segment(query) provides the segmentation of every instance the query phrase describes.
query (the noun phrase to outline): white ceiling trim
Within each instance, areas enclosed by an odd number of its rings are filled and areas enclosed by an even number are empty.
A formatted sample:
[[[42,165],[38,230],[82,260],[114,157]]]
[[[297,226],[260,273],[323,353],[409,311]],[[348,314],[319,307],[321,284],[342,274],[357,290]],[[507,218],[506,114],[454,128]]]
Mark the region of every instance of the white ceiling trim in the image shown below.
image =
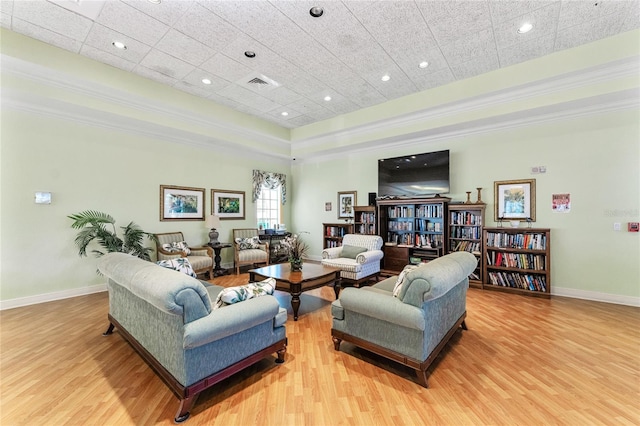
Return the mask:
[[[2,89],[2,108],[14,110],[72,122],[79,124],[119,131],[134,135],[212,150],[229,153],[233,155],[252,156],[258,159],[262,159],[266,156],[275,161],[282,161],[288,164],[290,159],[289,154],[277,154],[269,150],[267,146],[249,149],[236,143],[209,136],[194,133],[135,119],[130,117],[92,109],[62,101],[30,94],[14,89]]]
[[[445,104],[371,123],[302,140],[293,142],[292,147],[295,155],[297,149],[312,148],[336,141],[365,137],[394,129],[398,129],[427,121],[458,114],[462,114],[537,97],[572,90],[615,79],[640,75],[640,55],[623,59],[573,72],[563,74],[533,82],[512,87]]]
[[[368,152],[409,147],[451,139],[469,137],[494,132],[573,119],[625,110],[640,108],[640,87],[567,102],[470,121],[465,123],[449,125],[418,132],[390,137],[334,149],[330,151],[326,150],[318,154],[313,154],[308,157],[296,157],[296,163],[306,163],[339,159],[347,155],[360,155]]]
[[[225,132],[235,134],[250,140],[254,140],[277,149],[290,148],[289,140],[258,132],[248,127],[238,126],[209,115],[199,114],[167,104],[160,103],[150,99],[84,79],[47,67],[2,54],[0,58],[2,65],[2,72],[44,85],[77,93],[102,102],[106,102],[172,119],[178,119],[194,125],[208,127],[214,132]],[[180,95],[188,95],[182,91]],[[253,115],[246,117],[254,119]],[[235,110],[234,113],[241,114]]]

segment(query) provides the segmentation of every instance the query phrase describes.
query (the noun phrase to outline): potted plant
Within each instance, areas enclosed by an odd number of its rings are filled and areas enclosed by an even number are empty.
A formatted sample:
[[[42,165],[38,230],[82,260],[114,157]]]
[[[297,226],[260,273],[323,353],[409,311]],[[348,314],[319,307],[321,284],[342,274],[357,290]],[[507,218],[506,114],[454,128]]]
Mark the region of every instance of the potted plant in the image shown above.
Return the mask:
[[[103,250],[99,250],[95,249],[91,251],[97,258],[107,253],[116,252],[127,253],[148,261],[151,260],[150,254],[154,248],[144,246],[143,241],[145,237],[153,241],[157,241],[155,235],[150,233],[145,232],[137,225],[133,221],[124,227],[120,227],[122,230],[122,239],[117,235],[117,231],[113,217],[104,213],[91,210],[87,210],[77,214],[67,216],[74,221],[70,227],[81,230],[76,237],[75,242],[79,249],[79,257],[87,256],[87,247],[92,241],[96,240]]]
[[[303,259],[306,254],[308,250],[308,246],[305,242],[300,239],[299,235],[295,234],[291,236],[289,236],[282,240],[281,245],[288,253],[288,259],[290,263],[291,267],[291,271],[302,271]]]

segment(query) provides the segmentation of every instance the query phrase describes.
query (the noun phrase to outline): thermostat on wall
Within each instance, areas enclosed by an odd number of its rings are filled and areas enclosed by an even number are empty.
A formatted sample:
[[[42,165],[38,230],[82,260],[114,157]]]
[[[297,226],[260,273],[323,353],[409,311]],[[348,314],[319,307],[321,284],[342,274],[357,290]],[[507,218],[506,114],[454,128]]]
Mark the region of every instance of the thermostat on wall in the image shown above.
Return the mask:
[[[49,192],[36,192],[35,195],[35,203],[38,204],[51,204],[51,193]]]

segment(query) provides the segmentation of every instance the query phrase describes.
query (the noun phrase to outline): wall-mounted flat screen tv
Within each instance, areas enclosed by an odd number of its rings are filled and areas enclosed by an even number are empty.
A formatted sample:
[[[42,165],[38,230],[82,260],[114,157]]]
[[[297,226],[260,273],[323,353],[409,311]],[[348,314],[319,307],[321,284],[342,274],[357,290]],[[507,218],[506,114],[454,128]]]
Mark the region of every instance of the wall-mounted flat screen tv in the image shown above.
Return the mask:
[[[378,160],[378,197],[425,197],[440,194],[446,194],[450,192],[449,164],[449,150],[440,151],[382,159]]]

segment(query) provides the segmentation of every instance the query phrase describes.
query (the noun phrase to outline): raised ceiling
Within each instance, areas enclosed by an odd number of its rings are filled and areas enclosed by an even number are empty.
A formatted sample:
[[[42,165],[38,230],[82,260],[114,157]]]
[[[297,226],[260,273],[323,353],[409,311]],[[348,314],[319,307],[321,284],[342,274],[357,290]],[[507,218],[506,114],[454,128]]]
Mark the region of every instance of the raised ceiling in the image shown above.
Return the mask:
[[[49,1],[0,0],[2,26],[17,32],[264,119],[287,128],[294,128],[560,51],[640,27],[640,0],[487,1],[262,1],[162,0],[159,4],[146,0],[53,0]],[[526,21],[534,26],[530,32],[521,35],[517,30]],[[308,13],[312,7],[323,7],[324,13],[316,19]],[[113,46],[115,40],[126,44],[124,51]],[[245,57],[245,51],[255,52],[255,58]],[[428,62],[426,69],[419,66],[420,62]]]

